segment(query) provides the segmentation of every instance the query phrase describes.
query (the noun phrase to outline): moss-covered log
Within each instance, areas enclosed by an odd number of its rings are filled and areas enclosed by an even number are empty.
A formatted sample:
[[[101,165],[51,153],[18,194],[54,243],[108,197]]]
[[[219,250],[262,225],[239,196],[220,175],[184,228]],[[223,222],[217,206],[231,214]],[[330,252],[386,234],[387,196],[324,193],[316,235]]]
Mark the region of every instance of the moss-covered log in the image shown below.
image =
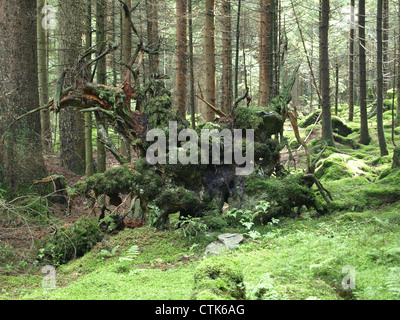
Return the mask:
[[[200,216],[210,211],[219,211],[230,198],[243,199],[247,177],[237,175],[237,169],[248,164],[239,164],[225,159],[225,149],[239,146],[242,156],[248,151],[248,142],[253,143],[250,148],[254,149],[254,158],[249,161],[265,184],[274,182],[268,179],[272,174],[281,175],[280,151],[283,147],[283,125],[288,115],[287,106],[291,99],[290,93],[294,82],[294,75],[285,86],[282,94],[274,98],[269,106],[252,108],[235,105],[230,115],[222,116],[214,122],[198,124],[196,131],[198,138],[197,142],[198,162],[186,164],[160,163],[153,165],[146,161],[147,150],[155,143],[146,140],[149,130],[156,129],[164,134],[167,142],[172,135],[171,122],[175,123],[177,132],[191,128],[190,123],[177,112],[172,104],[171,94],[165,87],[164,80],[152,78],[143,86],[138,84],[138,69],[127,66],[128,70],[122,86],[111,87],[94,83],[84,77],[72,87],[62,90],[60,85],[59,96],[46,107],[58,112],[65,106],[73,105],[85,112],[94,112],[103,142],[121,164],[121,167],[109,169],[104,174],[97,174],[73,186],[74,192],[84,196],[93,204],[101,197],[108,196],[108,202],[102,201],[100,218],[104,218],[108,206],[118,206],[122,203],[121,196],[126,195],[140,199],[141,210],[148,212],[152,207],[157,213],[157,224],[161,227],[165,225],[169,215],[178,211],[183,215]],[[219,154],[215,155],[215,145],[213,136],[209,136],[209,161],[203,161],[202,129],[217,129],[217,133],[224,130],[234,137],[238,130],[243,136],[229,146],[225,146],[225,137],[219,137]],[[129,164],[113,144],[106,131],[101,127],[104,122],[113,127],[136,152],[137,160],[133,165]],[[284,211],[293,206],[308,205],[313,203],[311,191],[306,192],[307,182],[296,179],[299,190],[303,190],[303,196],[296,198],[294,183],[291,193],[271,193],[271,197],[281,197],[286,194],[289,201],[282,201],[281,206]],[[176,145],[167,144],[162,152],[168,160],[176,150],[185,149],[187,141],[176,141]],[[247,141],[246,129],[251,129],[254,134],[254,141]],[[132,111],[127,101],[136,101],[136,108]],[[133,61],[142,54],[139,49],[135,54]],[[133,87],[130,81],[131,75],[135,79]]]

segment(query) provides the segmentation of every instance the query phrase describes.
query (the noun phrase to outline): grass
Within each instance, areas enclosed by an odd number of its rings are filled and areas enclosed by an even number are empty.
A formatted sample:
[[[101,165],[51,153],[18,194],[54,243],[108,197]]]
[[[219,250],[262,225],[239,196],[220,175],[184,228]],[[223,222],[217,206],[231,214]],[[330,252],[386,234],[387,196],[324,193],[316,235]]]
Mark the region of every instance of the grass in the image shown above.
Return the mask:
[[[351,170],[348,174],[331,179],[320,177],[323,184],[332,194],[331,212],[316,219],[313,211],[303,211],[300,216],[280,218],[278,223],[254,227],[259,233],[256,239],[247,238],[235,251],[225,253],[224,258],[237,265],[243,273],[247,299],[259,299],[260,288],[264,289],[262,299],[297,300],[313,299],[322,300],[396,300],[400,298],[400,205],[397,198],[400,188],[396,174],[386,175],[391,163],[392,145],[388,142],[389,156],[380,157],[378,143],[374,138],[370,145],[355,150],[348,146],[337,144],[335,154],[347,155],[342,159],[350,159],[360,167],[368,166],[361,176],[357,170]],[[31,272],[10,275],[3,272],[0,278],[0,299],[56,299],[157,300],[189,300],[193,291],[195,269],[204,260],[203,253],[206,245],[216,239],[217,231],[199,234],[189,239],[181,233],[170,230],[161,232],[147,226],[139,229],[127,229],[112,237],[106,238],[85,255],[57,268],[57,289],[45,291],[41,286],[43,277],[39,268]],[[355,288],[351,290],[342,288],[342,281],[349,271],[342,272],[345,266],[351,266],[355,271]],[[139,250],[135,256],[128,256],[129,249],[136,245]],[[390,133],[389,119],[385,117],[385,133]],[[370,126],[370,135],[376,138],[376,127]],[[356,129],[359,118],[347,124]],[[358,139],[359,132],[355,131],[348,138]],[[288,139],[292,138],[293,132],[287,131]],[[333,154],[331,149],[323,158]],[[345,109],[341,116],[346,120]],[[121,257],[131,257],[121,261]]]
[[[227,254],[226,258],[235,263],[243,270],[244,280],[248,292],[258,285],[268,282],[274,289],[273,299],[301,300],[306,299],[334,300],[339,299],[396,299],[395,289],[389,290],[393,275],[392,269],[398,265],[400,248],[400,223],[388,223],[395,220],[400,222],[399,214],[400,202],[375,211],[351,212],[333,214],[316,219],[308,217],[306,212],[300,219],[283,219],[274,228],[264,226],[257,229],[262,236],[256,241],[247,241],[236,250]],[[110,240],[111,246],[126,245],[114,257],[100,259],[99,248],[94,249],[83,257],[60,267],[57,271],[57,290],[44,291],[40,286],[42,276],[2,278],[1,282],[8,278],[6,287],[19,288],[12,294],[2,294],[2,298],[35,299],[80,299],[181,300],[189,299],[193,288],[193,275],[196,267],[203,258],[201,253],[206,243],[203,238],[196,239],[198,246],[194,247],[179,235],[171,231],[163,233],[155,231],[151,228],[146,227],[135,230],[126,230]],[[342,289],[341,282],[344,276],[341,269],[349,264],[356,270],[356,290],[348,291]],[[141,249],[137,259],[123,263],[118,260],[133,242]],[[184,255],[191,257],[186,262],[179,259]]]

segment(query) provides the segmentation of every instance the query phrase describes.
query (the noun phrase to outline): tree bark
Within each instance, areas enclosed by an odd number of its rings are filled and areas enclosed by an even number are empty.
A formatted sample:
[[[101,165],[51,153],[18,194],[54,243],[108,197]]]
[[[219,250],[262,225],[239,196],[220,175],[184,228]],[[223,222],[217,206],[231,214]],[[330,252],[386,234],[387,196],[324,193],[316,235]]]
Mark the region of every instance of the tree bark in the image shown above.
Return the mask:
[[[177,35],[176,68],[175,91],[175,107],[179,112],[183,118],[186,118],[187,106],[187,0],[177,0],[176,8],[177,26]]]
[[[38,63],[39,97],[39,101],[40,105],[44,105],[48,103],[49,98],[48,87],[48,70],[47,47],[47,42],[46,29],[42,25],[42,9],[46,4],[46,0],[37,0],[37,26],[38,48]],[[50,120],[50,114],[48,110],[43,110],[40,112],[41,126],[41,130],[42,148],[44,153],[48,154],[52,152],[52,138]]]
[[[241,0],[238,0],[237,18],[236,33],[236,46],[235,65],[235,73],[234,92],[234,99],[235,101],[238,97],[239,74],[239,55],[240,35],[240,28],[241,8]]]
[[[206,74],[206,88],[205,92],[206,96],[206,100],[212,105],[215,106],[216,100],[216,69],[215,46],[215,0],[206,0],[206,17],[205,40],[205,52]],[[205,121],[213,121],[215,118],[215,112],[207,107],[203,113],[203,117]]]
[[[377,124],[378,138],[381,156],[388,155],[388,152],[384,133],[383,122],[383,74],[383,57],[382,28],[383,0],[378,0],[377,3]]]
[[[233,105],[233,89],[232,66],[232,40],[231,17],[231,0],[223,0],[222,3],[222,69],[222,80],[221,87],[222,91],[221,98],[221,108],[224,113],[227,114],[230,112]]]
[[[329,0],[322,0],[321,9],[320,32],[320,54],[321,52],[320,61],[321,87],[322,107],[321,105],[322,119],[322,139],[326,140],[328,144],[333,145],[334,143],[332,129],[331,115],[330,96],[329,61],[329,53],[328,51],[329,47],[328,43],[329,21],[330,7]]]
[[[189,100],[191,115],[191,119],[192,129],[196,129],[195,114],[195,88],[194,65],[194,58],[193,35],[193,19],[192,0],[188,0],[188,13],[189,17],[188,21],[189,27],[188,26],[189,38],[189,58],[190,80],[190,95]]]
[[[106,20],[107,4],[106,0],[96,0],[96,40],[97,48],[102,51],[106,49]],[[106,148],[104,143],[99,135],[97,138],[97,172],[102,172],[106,171]],[[107,84],[107,69],[106,58],[104,57],[98,61],[97,70],[97,83],[102,84]]]
[[[121,53],[122,57],[122,61],[127,64],[131,63],[130,62],[132,50],[132,31],[131,26],[129,21],[129,17],[126,16],[124,12],[122,12],[122,47],[122,51]],[[124,143],[122,143],[120,148],[122,156],[126,156],[128,155],[128,151]],[[130,9],[132,4],[131,0],[123,0],[123,1]],[[126,69],[122,66],[122,74],[124,74]],[[128,98],[126,103],[130,105],[130,98],[129,100]]]
[[[388,56],[389,54],[388,50],[389,32],[389,0],[383,0],[382,7],[383,10],[382,15],[382,45],[383,77],[383,99],[387,98],[387,92],[389,85],[390,78],[389,65],[388,66],[389,60]]]
[[[365,47],[366,43],[365,38],[365,0],[359,0],[359,30],[359,73],[360,93],[359,97],[360,107],[360,138],[359,143],[366,145],[368,145],[371,139],[369,135],[368,124],[368,120],[366,100],[367,90],[366,85],[366,58]]]
[[[94,175],[93,149],[92,136],[92,112],[87,112],[84,117],[85,119],[85,160],[86,168],[85,172],[88,177]],[[92,45],[92,28],[91,24],[92,14],[92,0],[86,0],[86,19],[85,46],[86,50],[90,49]],[[91,72],[91,70],[88,71]]]
[[[39,113],[34,113],[18,121],[13,123],[13,119],[39,106],[37,55],[37,37],[36,10],[37,4],[35,0],[17,0],[5,3],[0,12],[0,63],[0,166],[0,186],[14,193],[26,191],[30,188],[34,179],[40,179],[44,177],[46,172],[42,155],[42,150],[40,138],[41,130]]]
[[[339,84],[339,65],[337,62],[335,65],[335,71],[336,69],[335,76],[335,116],[339,115],[338,114],[338,102]]]
[[[350,18],[351,22],[350,26],[349,53],[349,108],[349,114],[348,119],[349,121],[353,121],[354,117],[354,37],[355,25],[354,18],[355,0],[351,0],[351,11]]]
[[[270,98],[270,92],[272,71],[271,46],[272,39],[271,34],[272,17],[271,12],[271,0],[260,0],[260,34],[259,57],[259,93],[258,106],[264,106],[268,105]]]
[[[157,51],[159,46],[158,23],[158,9],[156,0],[146,0],[147,23],[148,47],[154,51]],[[154,53],[149,55],[150,75],[159,74],[159,57],[158,53]]]
[[[59,59],[60,73],[70,68],[73,68],[82,50],[82,35],[84,31],[82,27],[83,14],[84,10],[83,3],[77,1],[72,3],[69,1],[63,0],[59,1],[58,14],[58,31],[60,36],[59,41]],[[84,117],[79,111],[72,107],[61,110],[59,115],[60,139],[60,162],[62,166],[78,174],[85,174],[85,152],[84,129]],[[72,77],[73,73],[68,73],[69,76],[65,79],[64,88],[71,85],[77,80]]]
[[[398,33],[398,40],[397,59],[397,101],[396,120],[397,125],[400,121],[400,20],[399,18]],[[398,11],[399,17],[400,15],[400,1],[399,4]]]

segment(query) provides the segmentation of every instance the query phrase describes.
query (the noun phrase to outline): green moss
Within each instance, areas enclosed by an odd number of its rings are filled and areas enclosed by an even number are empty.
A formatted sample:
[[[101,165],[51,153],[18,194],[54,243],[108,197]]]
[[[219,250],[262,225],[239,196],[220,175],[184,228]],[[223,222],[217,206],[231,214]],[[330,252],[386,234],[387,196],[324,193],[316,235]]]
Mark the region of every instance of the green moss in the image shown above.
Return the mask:
[[[233,262],[221,257],[212,258],[207,258],[196,267],[194,274],[194,286],[192,294],[192,300],[198,300],[206,296],[217,297],[221,299],[245,299],[245,289],[243,281],[243,275],[239,267]]]
[[[235,111],[235,129],[254,129],[256,139],[263,135],[270,136],[277,133],[281,132],[283,125],[283,120],[281,115],[271,106],[267,107],[255,107],[249,108],[241,106],[238,106]]]
[[[228,226],[228,224],[226,219],[220,212],[216,210],[212,210],[205,213],[205,214],[202,218],[202,219],[206,225],[207,225],[210,230],[222,230]]]
[[[85,183],[78,183],[76,187],[79,192],[83,192],[86,186],[86,191],[92,190],[96,192],[97,195],[103,194],[112,195],[122,193],[128,193],[132,188],[132,174],[130,169],[126,166],[122,166],[109,169],[103,173],[98,173],[88,178]]]
[[[346,137],[350,134],[352,133],[352,131],[351,127],[348,126],[346,122],[338,117],[334,116],[332,116],[332,129],[333,131],[341,136]]]
[[[247,195],[254,196],[260,196],[270,202],[271,206],[266,217],[263,218],[264,222],[272,217],[275,217],[283,215],[288,215],[292,212],[292,208],[305,206],[312,207],[315,205],[315,198],[313,193],[307,185],[302,173],[298,174],[290,174],[282,178],[277,178],[271,177],[266,179],[256,175],[250,175],[247,179],[245,185],[245,191]]]
[[[318,110],[317,110],[312,113],[298,122],[298,126],[302,128],[305,128],[309,126],[314,124],[321,112]]]
[[[40,260],[49,261],[54,264],[62,264],[67,262],[76,257],[80,257],[93,248],[93,246],[103,238],[103,234],[100,229],[98,223],[93,219],[86,217],[84,217],[67,227],[65,226],[58,228],[56,233],[49,235],[35,243],[37,250],[37,255]]]
[[[341,271],[341,267],[344,266],[343,261],[340,257],[331,257],[319,263],[311,265],[310,268],[315,278],[320,277],[329,280],[333,280],[340,279]]]
[[[345,146],[347,146],[351,148],[352,149],[360,149],[361,147],[361,145],[355,141],[355,140],[351,138],[343,137],[344,136],[334,134],[334,141],[339,143]]]
[[[238,106],[235,111],[235,128],[238,129],[256,129],[262,123],[262,119],[254,112],[256,111],[263,111],[267,110],[263,107],[249,108],[241,106]]]
[[[374,177],[371,169],[362,161],[354,158],[348,155],[340,154],[335,153],[331,155],[325,159],[321,161],[317,168],[316,167],[315,176],[319,179],[327,181],[328,180],[338,180],[346,178],[361,176],[365,177],[370,180]]]
[[[361,175],[351,178],[346,178],[334,181],[328,179],[325,185],[333,195],[334,200],[330,205],[331,211],[341,211],[346,210],[357,211],[361,211],[367,208],[377,208],[380,206],[391,203],[397,202],[400,197],[400,170],[395,170],[387,169],[382,172],[378,179],[372,181]]]
[[[400,146],[397,146],[394,148],[392,162],[392,167],[393,169],[400,168]]]
[[[394,103],[393,106],[394,110],[398,109],[397,108],[397,99],[393,99],[395,100],[393,102],[391,98],[387,99],[384,99],[383,102],[383,106],[384,110],[391,110],[392,106],[392,102]]]

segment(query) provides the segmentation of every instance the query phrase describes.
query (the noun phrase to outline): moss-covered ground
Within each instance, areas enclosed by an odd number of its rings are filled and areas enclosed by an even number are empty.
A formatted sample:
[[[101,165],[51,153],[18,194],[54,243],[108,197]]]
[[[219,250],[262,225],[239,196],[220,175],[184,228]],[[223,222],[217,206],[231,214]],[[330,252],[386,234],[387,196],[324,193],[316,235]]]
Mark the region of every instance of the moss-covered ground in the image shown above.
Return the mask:
[[[179,230],[158,231],[150,226],[136,229],[126,229],[114,236],[108,236],[82,257],[56,267],[56,290],[43,289],[42,282],[44,275],[40,271],[41,266],[26,268],[22,265],[9,264],[14,253],[0,243],[0,299],[77,299],[81,300],[92,299],[184,300],[192,298],[195,286],[195,273],[201,263],[211,258],[203,256],[205,247],[222,232],[245,232],[245,241],[235,250],[224,253],[217,261],[227,261],[242,272],[246,299],[261,299],[298,300],[308,299],[329,300],[357,299],[364,300],[391,300],[400,298],[400,171],[391,169],[393,149],[391,142],[391,117],[385,113],[384,120],[389,152],[389,156],[380,157],[374,117],[370,119],[371,145],[354,148],[348,144],[337,143],[335,148],[327,147],[316,167],[316,175],[331,194],[333,199],[326,214],[317,217],[314,210],[303,208],[301,214],[282,217],[264,225],[254,225],[247,229],[244,225],[221,223],[222,230],[208,230],[189,237]],[[354,122],[346,122],[353,131],[346,138],[356,142],[359,136],[357,116]],[[312,155],[320,152],[318,140],[310,140],[309,144]],[[297,173],[305,167],[305,159],[299,150],[297,161]],[[354,270],[353,288],[347,289],[342,283],[348,284],[349,270]],[[295,145],[293,132],[285,126],[290,145]],[[341,105],[339,117],[346,119],[346,107]],[[306,137],[310,129],[304,128],[301,132],[302,138]],[[398,127],[395,131],[395,139],[400,140]],[[317,201],[324,201],[316,190]],[[210,293],[209,298],[222,298]]]

